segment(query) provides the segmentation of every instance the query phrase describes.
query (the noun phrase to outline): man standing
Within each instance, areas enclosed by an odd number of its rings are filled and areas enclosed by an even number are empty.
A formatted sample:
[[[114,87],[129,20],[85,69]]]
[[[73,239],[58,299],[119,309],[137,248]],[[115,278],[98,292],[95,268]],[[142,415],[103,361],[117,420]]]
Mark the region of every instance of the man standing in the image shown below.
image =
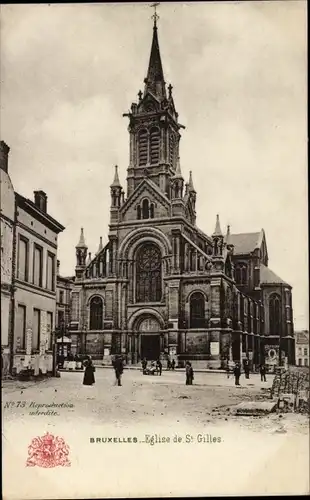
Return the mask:
[[[157,369],[159,373],[160,377],[162,373],[162,364],[159,358],[157,361]]]
[[[193,380],[194,378],[194,374],[192,366],[190,362],[188,360],[186,363],[186,385],[192,385]]]
[[[121,386],[121,377],[123,373],[123,361],[121,356],[116,356],[114,360],[113,365],[115,372],[116,380],[116,384],[119,386]]]
[[[238,385],[239,387],[240,383],[239,381],[241,373],[241,368],[239,362],[236,362],[234,369],[235,383],[236,387]]]
[[[175,368],[175,360],[173,359],[171,363],[171,367],[173,371]]]
[[[247,359],[246,358],[244,362],[244,366],[245,378],[248,379],[249,379],[250,369],[249,360]]]
[[[266,381],[266,368],[264,364],[262,364],[260,365],[260,369],[261,381],[267,382]]]

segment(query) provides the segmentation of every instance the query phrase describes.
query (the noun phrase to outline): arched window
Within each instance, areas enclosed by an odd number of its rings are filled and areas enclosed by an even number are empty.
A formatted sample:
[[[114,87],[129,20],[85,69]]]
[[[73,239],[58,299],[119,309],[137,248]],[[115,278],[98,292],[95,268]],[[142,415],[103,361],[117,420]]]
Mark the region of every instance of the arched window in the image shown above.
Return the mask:
[[[155,127],[151,129],[150,134],[150,163],[152,164],[156,164],[159,162],[160,150],[160,130],[156,127]]]
[[[154,218],[154,205],[153,202],[150,206],[150,218]]]
[[[148,134],[146,129],[144,129],[139,132],[138,137],[138,149],[139,165],[146,165],[147,161],[148,154]]]
[[[103,317],[103,305],[102,300],[101,298],[96,296],[91,299],[90,304],[90,330],[100,330],[102,329]]]
[[[136,302],[156,302],[161,300],[162,290],[161,267],[161,255],[157,246],[151,243],[144,244],[138,251],[136,262]]]
[[[237,284],[242,285],[246,285],[247,283],[247,265],[244,263],[237,263],[235,269],[235,279]]]
[[[277,295],[273,295],[270,297],[269,304],[269,314],[270,330],[270,334],[273,335],[280,335],[281,321],[281,301],[279,296]]]
[[[142,218],[144,219],[148,219],[149,217],[149,201],[146,199],[144,199],[142,203]]]
[[[141,207],[139,204],[137,207],[137,219],[140,220],[141,218]]]
[[[190,302],[190,328],[201,328],[205,327],[205,299],[204,295],[200,292],[196,292],[191,295]]]

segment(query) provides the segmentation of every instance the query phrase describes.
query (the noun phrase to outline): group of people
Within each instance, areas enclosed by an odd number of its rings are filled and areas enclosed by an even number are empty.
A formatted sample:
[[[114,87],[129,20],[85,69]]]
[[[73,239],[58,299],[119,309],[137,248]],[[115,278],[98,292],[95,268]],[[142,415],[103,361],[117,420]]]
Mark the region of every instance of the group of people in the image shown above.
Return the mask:
[[[241,366],[240,362],[236,362],[233,371],[235,379],[235,385],[240,385],[241,367]],[[248,379],[250,378],[250,365],[248,360],[244,360],[243,364],[244,368],[245,378]],[[264,364],[260,364],[260,369],[261,381],[267,382],[266,381],[266,368]],[[229,373],[229,366],[228,368],[228,375]]]
[[[162,375],[162,363],[160,359],[151,362],[150,368],[148,368],[148,363],[145,357],[141,363],[142,367],[142,371],[144,375],[153,374],[157,374]],[[192,385],[194,378],[194,372],[191,363],[187,360],[185,367],[186,381],[186,385]],[[167,364],[167,370],[175,370],[175,361],[173,358],[172,362],[168,357]]]
[[[83,380],[83,385],[92,386],[95,382],[95,375],[94,377],[95,369],[91,356],[88,356],[84,362],[85,370]],[[115,373],[115,385],[121,386],[121,379],[124,367],[122,355],[116,355],[113,360],[112,363]],[[160,359],[152,362],[150,368],[147,367],[147,361],[144,357],[142,361],[142,368],[143,374],[149,374],[156,373],[161,376],[162,372],[162,363]],[[191,361],[186,361],[185,367],[186,385],[192,385],[194,378],[194,371],[190,362]],[[235,378],[235,385],[240,386],[241,366],[241,362],[236,362],[233,369],[233,373]],[[245,378],[249,380],[250,372],[250,365],[247,359],[243,362]],[[266,382],[266,368],[264,364],[260,364],[260,369],[261,381]],[[167,370],[174,370],[175,366],[175,361],[168,360],[167,366]],[[229,378],[229,365],[227,368],[227,375]]]
[[[160,359],[159,358],[156,362],[154,361],[151,362],[150,368],[148,368],[148,364],[146,358],[144,358],[141,363],[142,364],[142,368],[143,374],[159,374],[161,377],[162,371],[162,363]]]
[[[95,382],[95,376],[94,378],[95,368],[91,356],[87,356],[86,360],[84,362],[85,369],[84,374],[83,381],[83,385],[92,386]],[[121,379],[123,372],[123,359],[120,355],[114,357],[112,364],[114,369],[115,375],[115,385],[121,386]]]

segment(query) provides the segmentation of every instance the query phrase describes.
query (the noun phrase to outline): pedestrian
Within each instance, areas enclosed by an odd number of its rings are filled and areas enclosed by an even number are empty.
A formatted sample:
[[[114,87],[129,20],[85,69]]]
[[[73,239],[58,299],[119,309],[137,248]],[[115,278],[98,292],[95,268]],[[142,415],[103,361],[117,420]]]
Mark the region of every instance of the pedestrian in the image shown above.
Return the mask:
[[[167,370],[169,370],[170,372],[171,366],[171,361],[169,355],[167,358]]]
[[[92,386],[95,382],[94,371],[95,373],[95,368],[93,365],[92,359],[91,356],[87,356],[87,357],[84,363],[85,368],[83,380],[83,385]]]
[[[234,368],[235,384],[236,385],[240,385],[239,378],[240,380],[241,370],[240,363],[238,362],[237,361]]]
[[[121,386],[121,377],[123,373],[123,361],[121,356],[116,356],[113,362],[113,365],[115,373],[116,378],[115,385]]]
[[[157,369],[159,373],[160,377],[162,374],[162,364],[159,358],[157,361]]]
[[[176,365],[174,358],[171,363],[171,367],[173,371],[175,368],[175,363]]]
[[[141,365],[142,363],[142,369],[143,373],[144,373],[147,367],[147,361],[145,357],[144,360],[143,358]]]
[[[244,363],[244,367],[245,377],[247,379],[249,379],[250,372],[250,368],[248,359],[245,359]]]
[[[262,381],[266,382],[266,368],[264,364],[262,364],[260,365],[260,369],[261,381],[264,382]]]
[[[227,378],[229,378],[230,372],[229,358],[227,358],[226,363],[227,361],[226,368]]]
[[[194,377],[194,372],[191,364],[188,360],[186,363],[185,371],[186,369],[186,385],[192,385],[192,384]]]

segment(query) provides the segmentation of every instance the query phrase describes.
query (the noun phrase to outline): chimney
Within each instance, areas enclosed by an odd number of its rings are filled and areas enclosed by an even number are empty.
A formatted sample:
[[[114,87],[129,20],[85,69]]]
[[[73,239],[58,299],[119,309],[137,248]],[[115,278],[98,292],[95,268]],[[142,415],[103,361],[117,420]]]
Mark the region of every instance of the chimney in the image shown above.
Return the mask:
[[[6,172],[7,174],[8,172],[8,159],[10,148],[4,141],[0,141],[0,168]]]
[[[61,275],[60,274],[60,260],[57,260],[57,276]]]
[[[38,208],[43,212],[47,213],[47,196],[45,192],[41,190],[37,191],[34,191],[34,202],[37,207]]]

